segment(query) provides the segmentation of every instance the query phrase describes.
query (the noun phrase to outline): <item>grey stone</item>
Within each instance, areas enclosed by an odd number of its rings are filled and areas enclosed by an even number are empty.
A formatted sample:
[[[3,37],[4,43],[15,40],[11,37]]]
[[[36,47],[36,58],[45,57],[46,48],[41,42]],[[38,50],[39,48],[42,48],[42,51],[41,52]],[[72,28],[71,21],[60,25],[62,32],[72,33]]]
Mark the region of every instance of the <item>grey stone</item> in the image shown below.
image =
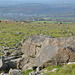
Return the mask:
[[[40,71],[40,67],[37,67],[36,70],[36,72],[39,72]]]
[[[57,70],[57,68],[54,68],[54,69],[50,71],[53,72]]]
[[[70,65],[71,64],[75,64],[75,62],[69,62],[66,64]]]
[[[5,58],[1,58],[0,61],[0,71],[3,70],[9,70],[11,68],[15,69],[16,67],[17,69],[17,64],[18,58],[12,57],[3,57]]]
[[[9,75],[21,75],[21,70],[14,69],[10,69],[9,71]]]
[[[0,60],[0,69],[2,67],[3,63],[1,57]]]
[[[9,56],[11,53],[12,52],[6,51],[5,52],[4,56]]]
[[[20,56],[24,53],[22,53],[21,50],[16,50],[10,55],[13,56]]]
[[[63,38],[51,38],[46,36],[42,36],[43,35],[39,36],[35,36],[31,37],[26,41],[25,42],[23,45],[22,50],[23,55],[21,59],[18,63],[19,64],[18,67],[24,70],[25,69],[26,69],[33,66],[42,68],[47,67],[51,65],[64,65],[64,63],[73,62],[75,61],[75,37]]]
[[[8,75],[10,74],[2,73],[0,75]]]
[[[33,71],[28,74],[30,75],[36,75],[34,71]]]

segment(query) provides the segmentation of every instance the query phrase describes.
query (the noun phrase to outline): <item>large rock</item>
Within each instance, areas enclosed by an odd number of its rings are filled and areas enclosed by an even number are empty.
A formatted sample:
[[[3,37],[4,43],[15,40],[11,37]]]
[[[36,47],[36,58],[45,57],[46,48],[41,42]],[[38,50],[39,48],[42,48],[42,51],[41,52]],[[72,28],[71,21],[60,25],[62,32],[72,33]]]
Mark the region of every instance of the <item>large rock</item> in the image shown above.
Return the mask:
[[[46,67],[52,64],[55,65],[63,65],[64,63],[73,62],[75,61],[75,37],[63,38],[51,38],[47,36],[35,36],[33,37],[28,39],[23,45],[22,51],[23,55],[22,57],[18,62],[18,67],[22,69],[25,69],[25,67],[29,68],[29,67],[33,66],[31,67],[36,66],[34,67],[38,66],[36,67],[41,66]]]
[[[46,39],[46,38],[50,38],[50,36],[32,36],[34,37],[30,38],[26,41],[25,42],[23,45],[22,52],[27,56],[34,56],[38,54],[41,47],[43,43]]]
[[[71,38],[73,37],[69,38],[57,38],[59,39],[55,38],[46,39],[41,48],[40,51],[39,55],[36,57],[35,61],[35,65],[38,66],[42,65],[43,63],[44,67],[51,65],[49,64],[58,65],[63,65],[64,63],[73,62],[75,61],[75,38]],[[48,63],[45,63],[46,62]]]
[[[19,59],[19,61],[17,62],[17,68],[19,68],[19,69],[27,69],[27,68],[30,68],[32,66],[32,63],[35,63],[33,62],[38,54],[39,54],[41,48],[43,43],[46,40],[46,38],[50,38],[50,36],[34,36],[31,38],[28,39],[27,41],[25,41],[25,43],[23,44],[22,53],[23,53],[23,55],[21,59]],[[32,62],[32,63],[31,63]]]

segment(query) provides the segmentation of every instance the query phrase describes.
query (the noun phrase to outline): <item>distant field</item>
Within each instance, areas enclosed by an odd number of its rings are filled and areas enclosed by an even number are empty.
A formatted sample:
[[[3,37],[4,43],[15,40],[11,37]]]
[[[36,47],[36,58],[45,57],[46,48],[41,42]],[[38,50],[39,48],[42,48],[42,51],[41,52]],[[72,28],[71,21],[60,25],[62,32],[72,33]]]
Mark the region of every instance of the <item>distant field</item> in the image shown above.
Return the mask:
[[[75,22],[62,22],[62,24],[74,24]],[[59,22],[58,21],[58,23],[59,23]]]
[[[42,23],[46,22],[47,23],[58,23],[55,21],[35,21],[31,23]]]
[[[43,22],[50,23],[55,23],[59,24],[61,22],[54,21],[35,21],[31,23],[45,23]],[[64,24],[71,24],[75,23],[75,22],[62,22]]]
[[[9,19],[7,19],[0,17],[0,20],[4,20],[9,21]]]

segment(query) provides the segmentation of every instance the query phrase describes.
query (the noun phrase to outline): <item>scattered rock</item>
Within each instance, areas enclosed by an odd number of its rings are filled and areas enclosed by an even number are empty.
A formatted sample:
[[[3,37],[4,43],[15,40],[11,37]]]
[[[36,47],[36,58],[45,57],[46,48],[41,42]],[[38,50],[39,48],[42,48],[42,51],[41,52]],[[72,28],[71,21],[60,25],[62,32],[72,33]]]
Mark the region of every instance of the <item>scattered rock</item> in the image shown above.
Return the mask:
[[[33,71],[28,74],[30,75],[36,75],[34,71]]]
[[[4,51],[7,50],[11,49],[9,47],[5,47],[3,46]]]
[[[20,32],[15,33],[18,34],[18,35],[22,33]]]
[[[14,68],[13,69],[17,68],[17,64],[18,58],[16,57],[3,57],[5,58],[1,57],[0,60],[0,71],[4,70],[9,71],[10,68]]]
[[[36,70],[36,72],[39,72],[40,71],[40,67],[37,67]]]
[[[21,70],[14,69],[10,69],[9,71],[9,75],[21,75]]]
[[[2,73],[0,75],[8,75],[10,74]]]
[[[10,55],[13,56],[20,56],[24,53],[22,53],[21,50],[16,50]]]
[[[53,72],[57,70],[57,68],[54,68],[54,69],[50,71]]]
[[[75,62],[68,62],[68,65],[73,64],[75,64]]]
[[[8,51],[8,53],[6,50],[4,56],[8,56],[12,53]]]

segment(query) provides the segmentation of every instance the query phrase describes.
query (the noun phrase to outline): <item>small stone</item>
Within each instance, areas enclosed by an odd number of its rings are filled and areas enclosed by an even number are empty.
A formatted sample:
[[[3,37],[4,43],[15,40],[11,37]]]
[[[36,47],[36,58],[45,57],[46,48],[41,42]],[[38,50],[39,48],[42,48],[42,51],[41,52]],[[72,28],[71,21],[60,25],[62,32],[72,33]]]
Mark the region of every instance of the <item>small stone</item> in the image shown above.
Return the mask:
[[[75,62],[68,62],[68,65],[73,64],[75,64]]]
[[[54,69],[50,71],[53,72],[57,70],[57,68],[54,68]]]
[[[21,75],[21,70],[14,69],[10,69],[9,71],[9,75]]]
[[[37,66],[36,71],[39,72],[40,70],[39,66],[38,68]]]
[[[8,50],[8,52],[5,51],[5,55],[3,56],[9,56],[11,54]]]
[[[34,71],[33,71],[28,74],[30,75],[36,75]]]

